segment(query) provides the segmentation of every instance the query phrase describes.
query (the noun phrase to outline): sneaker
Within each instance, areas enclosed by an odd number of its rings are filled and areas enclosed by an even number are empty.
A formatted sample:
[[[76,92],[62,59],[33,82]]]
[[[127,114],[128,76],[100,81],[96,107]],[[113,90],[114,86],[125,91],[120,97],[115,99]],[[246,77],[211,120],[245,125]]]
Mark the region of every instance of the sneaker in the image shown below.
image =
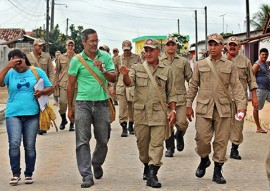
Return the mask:
[[[32,178],[33,177],[25,177],[25,184],[32,184],[34,182]]]
[[[17,176],[14,176],[10,179],[9,184],[14,186],[18,185],[19,182],[21,178]]]

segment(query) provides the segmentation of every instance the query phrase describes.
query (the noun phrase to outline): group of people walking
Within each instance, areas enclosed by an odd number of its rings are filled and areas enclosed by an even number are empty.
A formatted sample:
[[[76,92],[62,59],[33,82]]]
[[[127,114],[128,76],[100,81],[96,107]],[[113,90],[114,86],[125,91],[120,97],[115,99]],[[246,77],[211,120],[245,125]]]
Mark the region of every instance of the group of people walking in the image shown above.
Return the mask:
[[[168,36],[164,45],[165,52],[161,54],[161,46],[158,40],[152,39],[146,39],[143,48],[144,59],[131,52],[133,46],[129,40],[123,40],[122,45],[123,54],[119,55],[118,49],[114,49],[114,58],[105,50],[99,50],[98,45],[99,39],[96,31],[92,29],[87,29],[82,32],[81,38],[84,50],[77,55],[73,52],[75,44],[73,40],[67,40],[66,45],[67,52],[58,57],[56,63],[56,72],[52,75],[53,70],[46,60],[47,55],[41,51],[43,42],[40,38],[34,42],[34,51],[36,44],[41,53],[37,58],[32,52],[29,57],[18,50],[10,51],[8,64],[0,73],[0,85],[7,85],[9,91],[6,118],[10,147],[9,153],[11,169],[13,174],[10,184],[17,185],[21,175],[19,147],[22,133],[26,154],[25,183],[33,183],[32,176],[36,160],[35,149],[36,134],[38,130],[38,106],[35,99],[42,95],[50,95],[56,87],[60,90],[60,102],[59,111],[61,118],[60,130],[63,130],[68,122],[66,116],[66,110],[70,121],[69,131],[74,131],[75,125],[77,166],[82,177],[81,188],[87,188],[94,185],[94,179],[100,179],[103,175],[103,165],[106,158],[111,131],[110,118],[110,112],[108,98],[116,96],[119,106],[119,122],[122,129],[121,137],[135,134],[140,160],[144,166],[142,177],[148,187],[158,188],[162,186],[157,176],[159,170],[163,163],[164,142],[166,146],[165,157],[173,157],[176,148],[180,152],[184,150],[184,136],[190,122],[196,113],[195,131],[196,151],[201,160],[195,172],[195,177],[202,178],[211,164],[210,155],[212,145],[213,149],[214,172],[212,180],[219,184],[225,184],[226,181],[222,174],[222,168],[227,159],[226,154],[228,142],[231,141],[230,159],[242,160],[238,148],[243,141],[243,128],[244,120],[235,121],[231,106],[236,106],[236,115],[241,113],[243,118],[246,114],[248,99],[247,94],[248,90],[252,92],[252,104],[254,108],[255,120],[258,115],[258,110],[262,109],[265,100],[269,101],[267,85],[263,79],[269,75],[267,62],[268,53],[261,49],[259,61],[252,65],[248,58],[238,54],[241,47],[240,40],[234,36],[229,38],[226,44],[227,54],[222,54],[225,43],[223,37],[218,34],[210,34],[207,39],[209,56],[195,63],[193,72],[187,59],[177,54],[177,40],[172,36]],[[32,73],[30,65],[35,65],[40,77],[44,79],[45,90],[36,93],[33,89],[36,79]],[[96,144],[92,154],[89,142],[93,133],[96,140]],[[19,105],[24,97],[30,101],[24,105],[25,111],[18,110]],[[257,133],[267,133],[257,123]],[[195,113],[191,106],[197,96]]]

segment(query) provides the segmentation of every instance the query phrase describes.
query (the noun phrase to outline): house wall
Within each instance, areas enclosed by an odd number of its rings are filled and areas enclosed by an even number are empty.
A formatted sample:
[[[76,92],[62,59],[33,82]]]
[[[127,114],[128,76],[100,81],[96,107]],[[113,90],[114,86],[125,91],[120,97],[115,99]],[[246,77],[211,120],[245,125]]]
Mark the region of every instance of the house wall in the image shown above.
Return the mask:
[[[4,45],[0,45],[0,70],[2,70],[8,61],[8,53],[10,52],[10,48],[8,46]]]

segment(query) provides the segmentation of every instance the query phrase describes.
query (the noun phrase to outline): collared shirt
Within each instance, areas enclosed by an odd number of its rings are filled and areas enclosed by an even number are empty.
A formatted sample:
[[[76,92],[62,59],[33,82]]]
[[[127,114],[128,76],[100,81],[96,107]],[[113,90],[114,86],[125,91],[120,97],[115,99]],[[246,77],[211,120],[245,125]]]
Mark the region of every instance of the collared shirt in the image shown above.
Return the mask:
[[[49,54],[44,52],[41,52],[41,55],[37,57],[38,56],[35,56],[36,60],[37,60],[38,64],[36,63],[34,58],[33,58],[31,53],[29,53],[26,55],[29,61],[32,66],[39,67],[43,70],[45,71],[45,72],[52,84],[54,84],[54,80],[55,74],[54,69],[51,58]]]
[[[171,60],[165,53],[160,57],[160,61],[163,63],[168,65],[172,67],[173,73],[175,77],[175,84],[177,101],[177,105],[185,105],[186,101],[186,92],[185,81],[188,83],[192,76],[192,71],[189,64],[188,60],[183,57],[182,57],[177,54],[175,54],[174,58]]]
[[[194,71],[192,78],[189,84],[189,87],[187,95],[187,107],[192,107],[192,103],[197,95],[196,115],[207,118],[212,118],[213,114],[214,107],[216,107],[220,117],[231,117],[230,102],[226,94],[211,70],[211,69],[206,60],[207,59],[202,59],[195,64]],[[224,85],[227,90],[229,89],[229,86],[231,86],[233,96],[239,110],[247,108],[245,92],[239,80],[239,78],[236,65],[225,57],[226,56],[221,56],[221,58],[215,61],[210,58],[213,65],[217,73]]]
[[[59,80],[58,81],[58,84],[60,87],[67,88],[68,83],[68,71],[71,59],[72,59],[72,57],[76,56],[75,52],[70,58],[67,54],[68,53],[64,53],[64,54],[59,55],[59,57],[56,62],[56,68],[55,79]]]
[[[247,93],[247,87],[249,87],[249,90],[257,89],[258,87],[257,82],[256,84],[256,79],[253,72],[251,63],[249,59],[241,55],[236,55],[236,56],[231,58],[231,60],[229,57],[227,58],[234,62],[237,67],[238,72],[239,76],[239,79],[243,87],[246,92],[246,97],[248,96]]]
[[[103,89],[101,85],[92,75],[83,65],[78,59],[77,57],[73,57],[70,63],[70,66],[68,72],[69,75],[76,76],[78,85],[78,93],[76,99],[77,100],[95,101],[99,101],[108,99],[108,95],[107,94]],[[99,60],[106,65],[105,66],[105,67],[108,72],[110,72],[114,71],[114,64],[111,55],[104,51],[98,50],[97,49],[97,54],[95,59]],[[85,60],[86,62],[101,79],[104,83],[107,88],[107,81],[106,79],[100,70],[95,66],[94,65],[94,61],[86,55],[84,51],[83,50],[80,54]]]
[[[131,53],[130,57],[124,57],[124,54],[121,55],[114,58],[115,68],[117,76],[117,86],[125,86],[123,82],[123,76],[124,75],[120,74],[119,69],[121,66],[122,65],[127,66],[125,67],[130,68],[135,64],[136,64],[140,63],[140,59],[139,55],[132,53]]]
[[[166,117],[161,105],[160,100],[154,87],[143,65],[144,64],[136,64],[131,67],[129,74],[132,84],[131,82],[130,86],[135,86],[134,95],[134,120],[136,124],[142,124],[151,126],[158,125],[166,125]],[[174,78],[172,68],[159,62],[159,63],[155,69],[151,68],[153,67],[147,63],[152,74],[158,85],[159,90],[162,96],[164,103],[168,104],[172,102],[176,102],[174,83]]]

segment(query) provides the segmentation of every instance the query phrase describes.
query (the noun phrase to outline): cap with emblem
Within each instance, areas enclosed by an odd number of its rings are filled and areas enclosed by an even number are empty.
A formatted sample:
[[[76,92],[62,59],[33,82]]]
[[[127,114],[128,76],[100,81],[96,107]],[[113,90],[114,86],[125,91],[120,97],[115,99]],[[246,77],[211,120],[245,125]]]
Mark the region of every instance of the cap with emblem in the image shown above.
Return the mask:
[[[124,40],[122,43],[122,49],[125,50],[131,50],[132,49],[132,45],[130,41],[128,40]]]
[[[145,42],[143,47],[146,48],[144,47],[149,47],[155,49],[156,48],[160,48],[160,44],[157,40],[153,39],[147,39]]]
[[[41,45],[45,44],[45,41],[43,39],[39,38],[37,38],[36,40],[35,38],[33,45]]]
[[[176,38],[175,38],[170,35],[169,35],[165,41],[165,45],[170,42],[172,42],[176,44]]]
[[[223,44],[224,42],[224,40],[222,36],[218,34],[214,33],[216,34],[210,34],[208,37],[208,38],[207,42],[212,41],[214,41],[218,43]]]
[[[67,40],[66,43],[66,45],[71,44],[75,45],[75,42],[72,40]]]
[[[234,43],[237,45],[241,44],[240,43],[240,39],[239,41],[238,37],[234,36],[232,36],[228,38],[227,44]]]
[[[113,52],[116,52],[114,51],[119,52],[118,48],[113,48]]]

